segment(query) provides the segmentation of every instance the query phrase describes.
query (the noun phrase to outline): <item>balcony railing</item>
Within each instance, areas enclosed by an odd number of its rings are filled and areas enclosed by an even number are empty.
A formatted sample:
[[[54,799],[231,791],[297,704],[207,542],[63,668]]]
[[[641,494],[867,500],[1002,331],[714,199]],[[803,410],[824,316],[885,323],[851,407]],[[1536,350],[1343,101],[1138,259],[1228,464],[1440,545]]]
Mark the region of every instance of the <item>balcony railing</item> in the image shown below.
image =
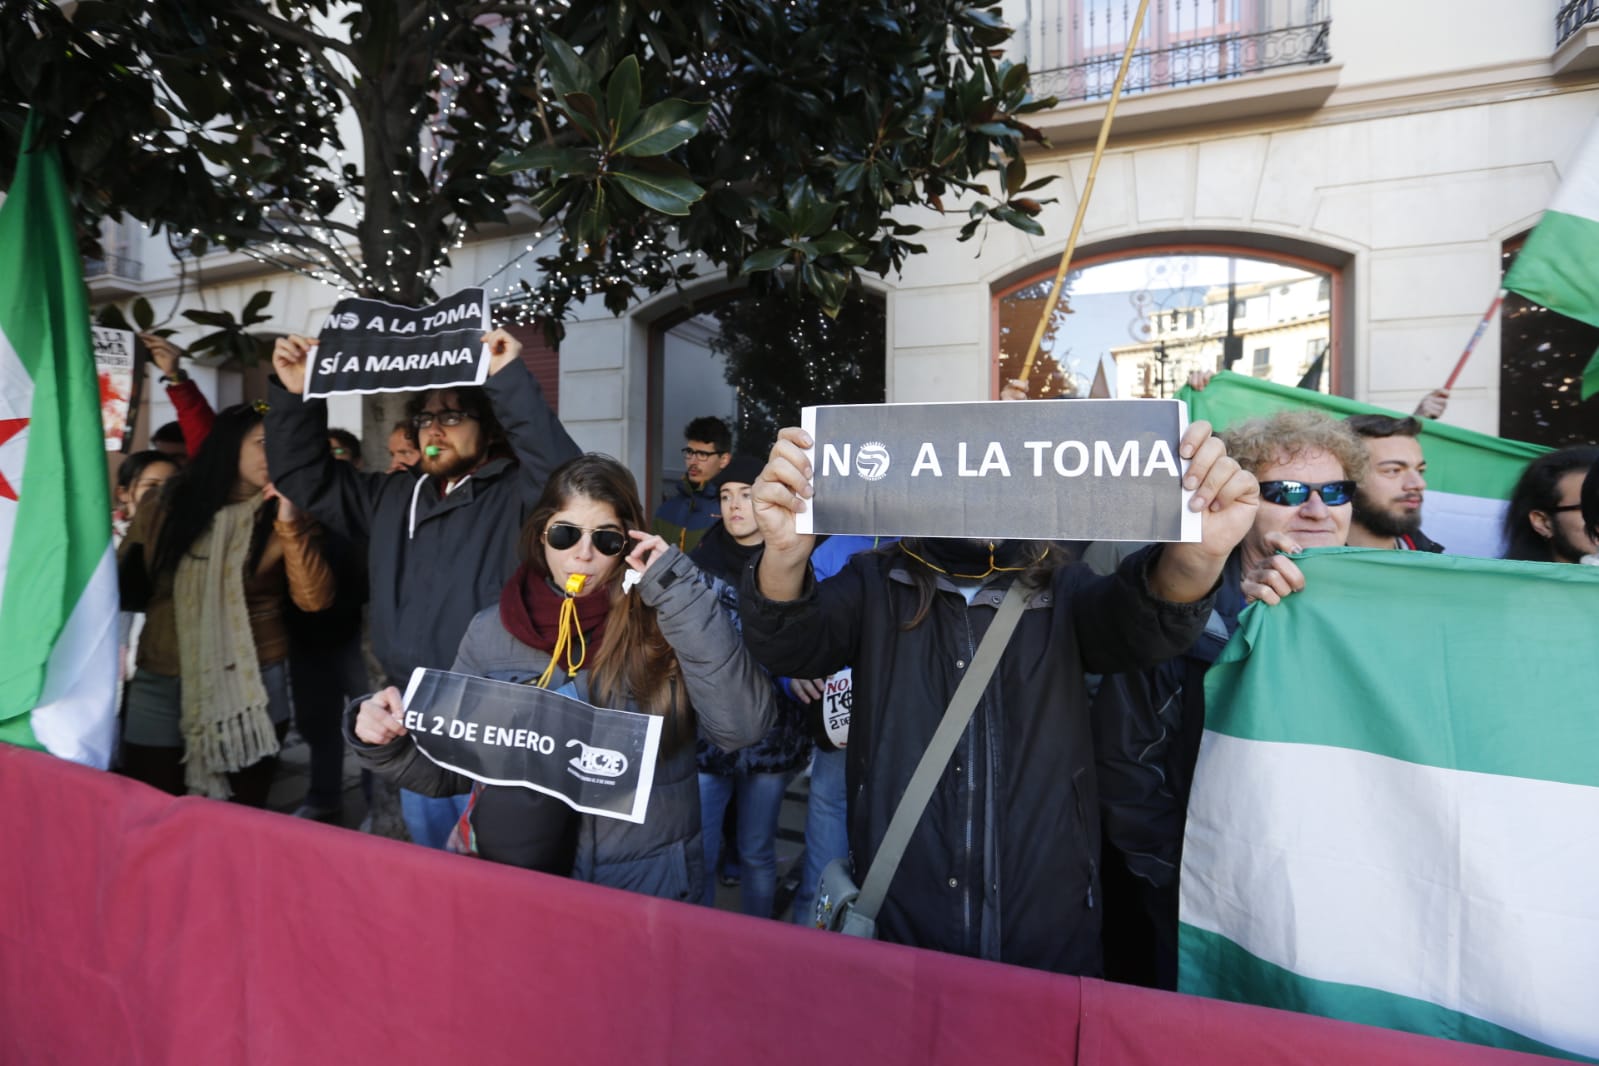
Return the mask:
[[[1330,0],[1152,0],[1130,65],[1124,94],[1228,80],[1286,67],[1329,63]],[[1053,95],[1067,103],[1105,98],[1111,93],[1137,6],[1137,0],[1045,0],[1039,25],[1028,27],[1025,36],[1034,95]]]
[[[103,277],[116,277],[131,281],[139,281],[142,277],[142,264],[140,260],[126,255],[107,252],[99,257],[86,258],[84,262],[84,277],[90,280]]]
[[[1571,0],[1561,7],[1556,16],[1557,47],[1562,44],[1584,25],[1599,21],[1599,0]]]

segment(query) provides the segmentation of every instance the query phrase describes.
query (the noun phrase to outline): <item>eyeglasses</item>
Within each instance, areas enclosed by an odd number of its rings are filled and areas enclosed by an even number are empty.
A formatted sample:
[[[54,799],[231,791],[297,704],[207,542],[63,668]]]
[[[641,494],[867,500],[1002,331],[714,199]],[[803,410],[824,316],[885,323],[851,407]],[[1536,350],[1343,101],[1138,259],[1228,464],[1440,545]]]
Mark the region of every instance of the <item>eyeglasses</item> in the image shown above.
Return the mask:
[[[562,552],[576,546],[586,533],[594,550],[605,556],[612,557],[620,555],[626,546],[627,536],[621,531],[613,529],[587,529],[566,523],[556,523],[547,527],[544,532],[544,539],[551,548]]]
[[[1562,505],[1550,509],[1547,513],[1554,514],[1567,512],[1580,511],[1582,506],[1579,502],[1575,504]]]
[[[681,451],[682,456],[685,460],[690,459],[707,460],[723,453],[719,451],[706,451],[684,447]]]
[[[475,415],[459,410],[445,409],[434,412],[424,411],[412,416],[411,423],[416,429],[421,430],[431,427],[435,422],[444,427],[454,427],[460,425],[465,419],[476,419]]]
[[[1273,504],[1296,507],[1305,503],[1313,492],[1317,493],[1325,505],[1333,507],[1350,503],[1357,483],[1351,480],[1330,481],[1318,484],[1289,480],[1260,481],[1259,486],[1262,498]]]

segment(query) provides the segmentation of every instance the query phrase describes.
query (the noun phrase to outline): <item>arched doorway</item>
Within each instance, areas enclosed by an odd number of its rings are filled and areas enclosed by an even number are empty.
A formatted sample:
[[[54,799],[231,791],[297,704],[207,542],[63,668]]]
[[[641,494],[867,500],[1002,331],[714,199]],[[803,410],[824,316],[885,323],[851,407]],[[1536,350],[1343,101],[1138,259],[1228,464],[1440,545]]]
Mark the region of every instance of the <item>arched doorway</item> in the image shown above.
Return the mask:
[[[829,318],[812,303],[795,301],[787,297],[734,290],[661,318],[652,328],[650,345],[649,460],[652,499],[684,474],[680,455],[683,427],[693,418],[710,415],[728,420],[733,430],[735,452],[765,457],[781,427],[798,424],[800,408],[811,405],[883,402],[885,397],[886,315],[883,299],[872,292],[856,291],[835,318]]]
[[[1045,334],[1029,376],[1028,391],[1032,397],[1101,395],[1122,398],[1172,396],[1192,371],[1228,369],[1284,384],[1336,392],[1342,379],[1339,338],[1341,275],[1334,267],[1296,256],[1225,245],[1151,247],[1086,257],[1068,273],[1064,295]],[[994,395],[1004,381],[1018,378],[1054,277],[1051,266],[995,293],[993,373]]]

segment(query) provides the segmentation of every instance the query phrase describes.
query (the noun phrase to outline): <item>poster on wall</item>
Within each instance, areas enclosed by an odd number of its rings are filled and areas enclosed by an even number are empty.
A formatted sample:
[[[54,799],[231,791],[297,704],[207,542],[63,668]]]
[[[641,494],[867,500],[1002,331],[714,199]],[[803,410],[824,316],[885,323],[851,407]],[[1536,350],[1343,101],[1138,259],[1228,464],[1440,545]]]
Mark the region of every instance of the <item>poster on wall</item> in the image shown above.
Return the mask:
[[[1177,450],[1187,423],[1186,406],[1177,400],[1084,400],[823,406],[803,408],[802,425],[815,444],[810,451],[814,496],[796,524],[803,533],[1012,539],[1194,542],[1200,540],[1200,516],[1189,511],[1181,479],[1186,464]]]
[[[481,337],[490,329],[489,303],[482,288],[467,288],[427,307],[411,308],[372,299],[350,298],[339,301],[327,316],[308,357],[305,397],[426,390],[444,387],[481,385],[486,380],[490,354]]]
[[[131,429],[130,419],[134,398],[135,337],[131,331],[91,325],[99,390],[106,451],[122,451]]]

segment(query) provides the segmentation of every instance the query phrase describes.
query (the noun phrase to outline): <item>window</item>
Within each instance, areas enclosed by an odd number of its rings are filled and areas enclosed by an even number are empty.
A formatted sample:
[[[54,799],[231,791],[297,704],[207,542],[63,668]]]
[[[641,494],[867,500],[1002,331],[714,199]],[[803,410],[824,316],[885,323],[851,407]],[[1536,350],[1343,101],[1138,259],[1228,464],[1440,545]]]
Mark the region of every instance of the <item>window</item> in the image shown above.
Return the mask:
[[[1297,355],[1313,342],[1329,347],[1332,335],[1330,303],[1312,307],[1307,298],[1322,283],[1332,292],[1331,274],[1310,262],[1271,260],[1223,248],[1202,250],[1157,250],[1097,260],[1068,273],[1062,305],[1055,309],[1028,374],[1028,393],[1033,398],[1085,395],[1103,363],[1111,394],[1120,398],[1171,397],[1193,371],[1230,369],[1292,386],[1302,380]],[[990,396],[998,396],[999,383],[1019,377],[1051,287],[1055,263],[1041,264],[1038,274],[996,294],[994,310],[996,329]],[[1336,364],[1328,364],[1316,391],[1329,391],[1337,379]],[[1265,371],[1257,371],[1254,352],[1265,348]],[[1292,295],[1281,300],[1263,296],[1286,286]],[[1275,346],[1284,357],[1272,362],[1268,351]]]
[[[1271,350],[1269,346],[1264,346],[1254,349],[1252,371],[1255,377],[1269,377],[1271,367]]]
[[[1275,68],[1329,62],[1330,15],[1325,0],[1180,0],[1153,4],[1144,23],[1124,89],[1129,94],[1171,87],[1226,80]],[[1138,5],[1135,0],[1043,0],[1031,6],[1037,17],[1027,33],[1027,60],[1034,74],[1034,93],[1056,95],[1066,101],[1102,99],[1110,94]]]

